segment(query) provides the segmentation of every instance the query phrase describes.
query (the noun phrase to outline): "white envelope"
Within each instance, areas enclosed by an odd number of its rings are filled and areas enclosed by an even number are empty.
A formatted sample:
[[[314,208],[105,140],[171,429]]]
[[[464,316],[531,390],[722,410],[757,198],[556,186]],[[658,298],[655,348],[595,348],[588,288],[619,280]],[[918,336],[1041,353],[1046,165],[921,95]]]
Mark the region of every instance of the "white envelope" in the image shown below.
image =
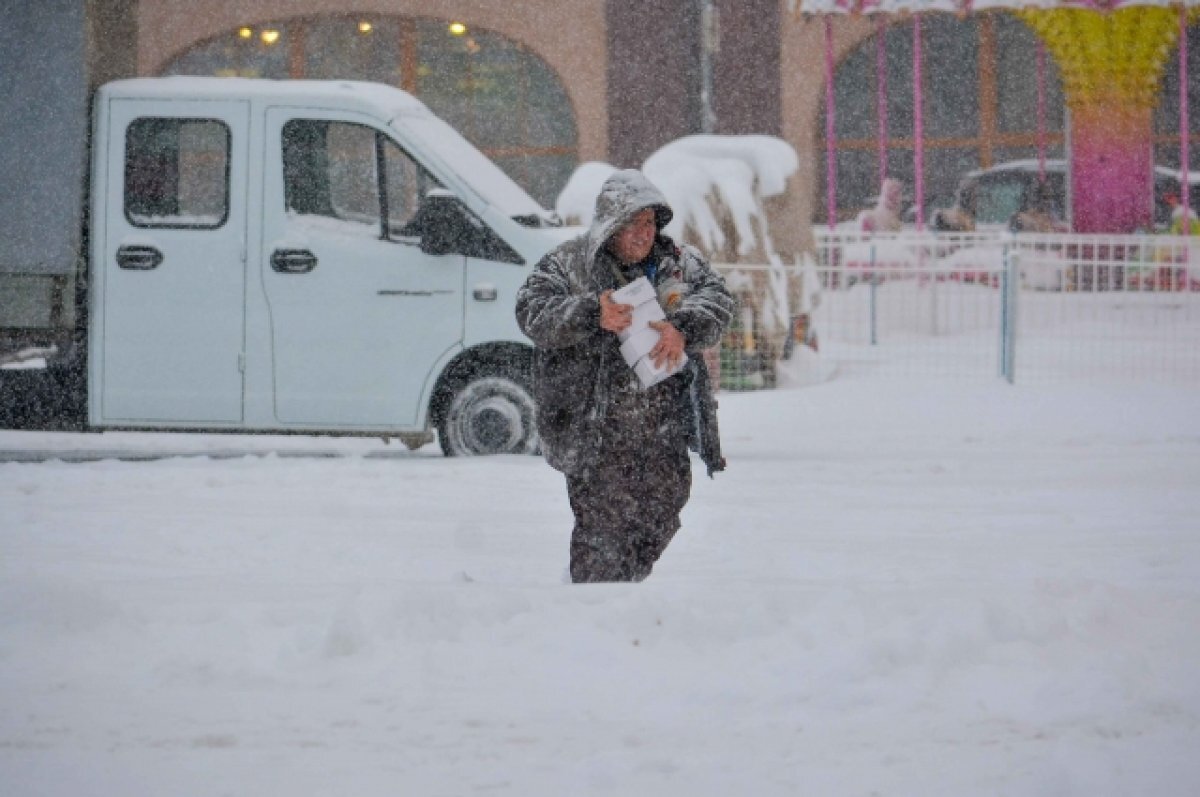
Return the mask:
[[[649,327],[645,327],[629,336],[621,345],[621,353],[627,364],[634,366],[640,359],[648,354],[661,337],[658,331]]]
[[[623,341],[627,339],[634,334],[648,327],[650,321],[660,321],[666,319],[665,313],[656,300],[635,307],[631,316],[631,324],[618,337]]]
[[[688,358],[685,353],[675,367],[658,368],[650,357],[644,357],[634,365],[634,370],[643,388],[649,388],[675,374],[686,364]]]
[[[650,301],[657,301],[657,295],[656,291],[647,278],[643,276],[631,282],[627,285],[613,292],[611,297],[616,303],[631,305],[636,307]]]

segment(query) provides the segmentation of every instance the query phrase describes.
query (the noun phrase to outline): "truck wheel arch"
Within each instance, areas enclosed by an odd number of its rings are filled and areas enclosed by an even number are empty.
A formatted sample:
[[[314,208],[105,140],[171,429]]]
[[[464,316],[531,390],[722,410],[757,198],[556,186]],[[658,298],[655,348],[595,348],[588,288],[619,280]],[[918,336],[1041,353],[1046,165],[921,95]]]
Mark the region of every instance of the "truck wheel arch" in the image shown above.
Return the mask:
[[[438,430],[439,442],[447,456],[455,456],[497,453],[538,453],[539,447],[533,416],[533,351],[531,347],[513,342],[496,342],[481,345],[460,353],[443,370],[432,393],[429,406],[430,426]],[[500,431],[505,440],[480,440],[468,431],[474,426],[484,422],[507,427]]]

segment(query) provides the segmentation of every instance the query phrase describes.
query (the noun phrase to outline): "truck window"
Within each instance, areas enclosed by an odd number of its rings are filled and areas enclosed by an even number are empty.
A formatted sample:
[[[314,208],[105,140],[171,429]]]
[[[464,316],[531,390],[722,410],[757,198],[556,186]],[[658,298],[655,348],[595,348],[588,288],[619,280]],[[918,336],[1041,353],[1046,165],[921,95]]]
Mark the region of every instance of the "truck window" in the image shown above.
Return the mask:
[[[347,232],[366,232],[386,240],[415,234],[411,228],[420,196],[438,183],[402,150],[382,133],[366,126],[334,121],[297,119],[286,122],[281,133],[286,207],[291,214],[323,216],[339,220]]]
[[[385,179],[387,202],[387,228],[389,238],[419,234],[410,226],[414,219],[421,195],[438,184],[392,141],[384,140]]]
[[[137,227],[213,229],[223,226],[227,218],[229,203],[229,177],[230,130],[221,120],[142,117],[134,120],[126,130],[124,190],[124,211],[129,222]]]

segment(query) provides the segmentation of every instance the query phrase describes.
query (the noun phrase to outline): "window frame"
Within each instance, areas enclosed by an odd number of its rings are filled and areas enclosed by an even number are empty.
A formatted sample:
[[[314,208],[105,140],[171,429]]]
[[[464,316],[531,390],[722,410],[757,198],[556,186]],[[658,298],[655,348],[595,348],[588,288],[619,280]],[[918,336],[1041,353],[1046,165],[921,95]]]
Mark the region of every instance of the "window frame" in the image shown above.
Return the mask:
[[[390,217],[390,206],[387,155],[389,145],[416,169],[417,185],[417,204],[410,217],[404,221],[402,228],[410,228],[417,217],[422,193],[422,185],[428,184],[427,188],[444,188],[443,184],[429,169],[395,138],[384,129],[368,122],[298,115],[287,120],[280,128],[280,150],[282,172],[284,176],[284,207],[286,212],[295,212],[289,195],[288,172],[288,148],[285,142],[288,128],[297,124],[321,125],[328,129],[335,125],[358,128],[372,134],[371,156],[374,173],[373,188],[376,193],[376,240],[409,245],[420,244],[420,233],[394,232]],[[325,183],[330,214],[326,217],[341,221],[356,223],[354,219],[337,214],[332,194],[332,181],[326,179]],[[328,137],[326,133],[325,142],[325,166],[329,170]],[[327,215],[309,212],[302,215]]]
[[[160,116],[149,115],[133,118],[125,128],[122,161],[122,211],[128,224],[139,229],[216,230],[225,227],[229,220],[231,211],[232,145],[232,131],[227,121],[221,118]],[[130,131],[142,121],[177,123],[181,127],[187,123],[216,123],[224,133],[224,153],[222,214],[216,223],[152,222],[141,220],[130,211],[129,195]],[[175,166],[178,173],[179,149],[177,146]],[[179,200],[177,187],[175,199]]]
[[[1046,129],[1040,133],[1035,129],[1018,132],[1002,130],[997,107],[1000,76],[999,27],[1001,11],[988,11],[973,16],[978,38],[978,82],[976,93],[979,99],[979,127],[974,136],[932,136],[927,133],[922,142],[926,156],[924,180],[928,191],[931,185],[930,163],[935,152],[955,150],[972,151],[978,155],[978,162],[971,169],[986,169],[996,165],[998,152],[1008,149],[1037,148],[1040,139],[1045,145],[1048,157],[1059,157],[1068,140],[1066,130]],[[895,18],[857,42],[847,55],[837,66],[838,73],[855,58],[867,58],[868,87],[862,89],[857,81],[852,84],[869,102],[863,105],[871,126],[879,124],[875,112],[874,52],[876,36],[904,34],[906,22]],[[917,144],[909,131],[890,126],[886,143],[889,176],[901,177],[912,190],[914,177],[904,173]],[[835,138],[835,150],[839,157],[845,152],[868,157],[879,150],[878,136]],[[839,167],[837,209],[838,221],[850,220],[866,205],[842,198],[842,171]],[[814,207],[824,207],[822,198],[827,190],[825,173],[822,169],[813,185],[816,196]],[[823,151],[827,144],[824,133],[824,106],[818,112],[819,124],[816,144]],[[905,166],[892,173],[892,160],[901,157]],[[836,110],[847,107],[848,99],[838,96]],[[870,172],[870,183],[878,183],[878,168]],[[937,76],[931,70],[923,75],[926,84]],[[965,176],[965,171],[957,174],[957,183]],[[946,185],[947,192],[958,187]]]

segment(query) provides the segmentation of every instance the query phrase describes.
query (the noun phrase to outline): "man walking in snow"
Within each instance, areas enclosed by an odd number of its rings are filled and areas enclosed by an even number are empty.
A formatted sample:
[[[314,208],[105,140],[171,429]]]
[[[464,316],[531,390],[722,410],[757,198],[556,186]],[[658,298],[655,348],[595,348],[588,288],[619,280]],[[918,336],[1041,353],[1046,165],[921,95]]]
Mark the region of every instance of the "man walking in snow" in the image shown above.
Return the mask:
[[[699,451],[711,474],[724,468],[716,432],[715,405],[700,350],[717,344],[735,305],[722,280],[694,247],[679,247],[661,231],[673,215],[663,196],[638,170],[616,171],[603,185],[589,231],[555,248],[539,262],[517,295],[517,323],[535,345],[535,390],[538,407],[538,429],[547,462],[564,473],[575,522],[570,548],[570,572],[573,582],[638,581],[646,578],[680,526],[679,515],[690,494],[691,476],[688,445]],[[656,289],[667,320],[651,323],[660,336],[649,355],[658,367],[675,366],[689,353],[687,366],[679,373],[646,389],[621,354],[618,334],[630,327],[633,307],[613,301],[611,293],[643,275]]]

